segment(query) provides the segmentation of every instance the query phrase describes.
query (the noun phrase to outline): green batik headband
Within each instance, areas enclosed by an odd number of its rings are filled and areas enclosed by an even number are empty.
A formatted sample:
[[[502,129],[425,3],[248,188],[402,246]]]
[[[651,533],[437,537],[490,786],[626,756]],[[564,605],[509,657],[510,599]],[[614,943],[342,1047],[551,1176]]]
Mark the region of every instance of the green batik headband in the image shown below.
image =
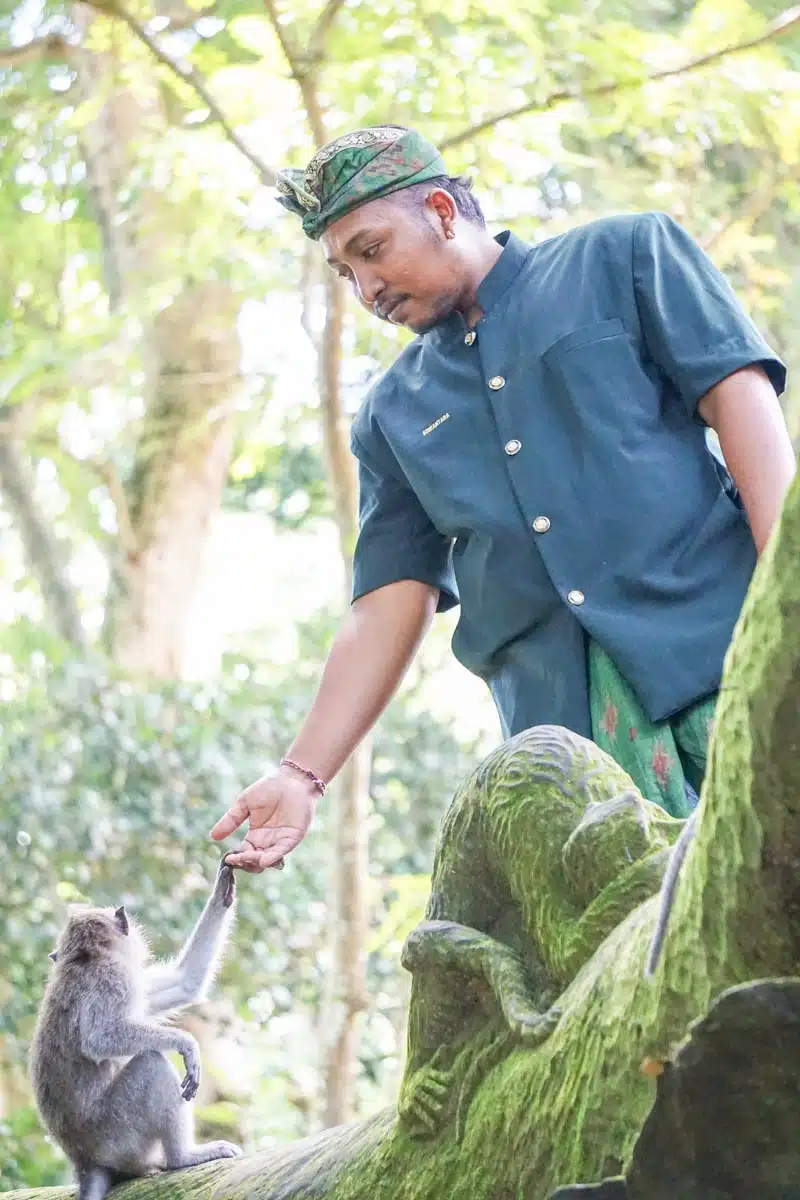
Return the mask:
[[[286,209],[302,217],[303,230],[310,239],[317,240],[331,223],[365,203],[430,179],[447,175],[445,164],[437,149],[417,132],[392,126],[382,126],[359,130],[336,139],[320,149],[314,156],[305,170],[290,169],[279,171],[277,181],[278,200]]]

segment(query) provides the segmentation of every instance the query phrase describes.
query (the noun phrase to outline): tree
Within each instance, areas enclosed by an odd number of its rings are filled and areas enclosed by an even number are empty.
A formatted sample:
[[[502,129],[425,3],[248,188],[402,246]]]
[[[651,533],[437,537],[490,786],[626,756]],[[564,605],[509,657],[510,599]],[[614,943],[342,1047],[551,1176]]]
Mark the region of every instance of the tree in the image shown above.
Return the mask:
[[[228,469],[239,374],[239,345],[234,323],[240,302],[229,282],[211,273],[203,280],[192,277],[194,264],[180,262],[169,224],[187,209],[183,195],[169,201],[157,176],[160,165],[147,142],[169,133],[167,112],[148,58],[136,56],[125,24],[80,3],[65,23],[69,37],[47,36],[40,49],[63,59],[71,89],[88,117],[81,124],[78,160],[87,174],[84,197],[99,236],[98,255],[110,315],[125,365],[140,372],[141,388],[115,388],[118,403],[143,406],[144,415],[127,463],[113,454],[77,455],[83,484],[100,482],[113,506],[118,537],[110,558],[110,585],[104,618],[111,657],[128,670],[175,678],[182,674],[182,637],[211,518],[217,511]],[[4,491],[27,516],[18,525],[33,573],[38,577],[59,629],[79,651],[87,639],[75,617],[80,607],[54,540],[41,535],[48,522],[31,486],[20,492],[22,448],[17,440],[17,472],[5,454]],[[62,458],[67,447],[57,430],[64,406],[85,388],[103,384],[114,363],[97,361],[88,370],[71,357],[85,347],[68,346],[68,375],[49,371],[49,397],[23,375],[30,442],[34,451]],[[69,314],[55,328],[63,334]]]

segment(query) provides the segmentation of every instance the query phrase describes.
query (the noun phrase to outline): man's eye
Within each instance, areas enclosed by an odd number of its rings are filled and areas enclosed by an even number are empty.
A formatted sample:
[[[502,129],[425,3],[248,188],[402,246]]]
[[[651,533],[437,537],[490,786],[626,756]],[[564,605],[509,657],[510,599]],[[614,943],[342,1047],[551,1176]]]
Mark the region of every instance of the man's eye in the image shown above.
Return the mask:
[[[374,257],[380,248],[380,244],[377,243],[363,249],[362,256],[366,261]]]

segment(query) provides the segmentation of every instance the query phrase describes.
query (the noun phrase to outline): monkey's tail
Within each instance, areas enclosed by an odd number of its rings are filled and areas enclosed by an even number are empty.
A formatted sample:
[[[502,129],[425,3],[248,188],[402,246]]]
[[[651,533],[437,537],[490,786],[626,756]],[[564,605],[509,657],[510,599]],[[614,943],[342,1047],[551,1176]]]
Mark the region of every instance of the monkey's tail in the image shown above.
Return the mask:
[[[78,1195],[77,1200],[104,1200],[112,1186],[122,1178],[108,1168],[91,1165],[82,1167],[78,1171]]]

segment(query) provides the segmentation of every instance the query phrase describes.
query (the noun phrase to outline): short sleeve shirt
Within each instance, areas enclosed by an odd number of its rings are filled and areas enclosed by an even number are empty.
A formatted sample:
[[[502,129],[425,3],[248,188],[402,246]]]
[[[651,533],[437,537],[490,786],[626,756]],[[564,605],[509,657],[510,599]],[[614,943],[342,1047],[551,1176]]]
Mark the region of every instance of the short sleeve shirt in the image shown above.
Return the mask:
[[[418,579],[440,590],[439,609],[462,605],[452,647],[460,662],[489,683],[506,736],[537,723],[554,723],[590,735],[585,637],[594,638],[612,657],[653,720],[662,720],[718,688],[724,656],[756,561],[755,547],[731,479],[709,451],[697,401],[712,387],[735,370],[759,363],[781,393],[786,370],[742,309],[730,285],[688,234],[666,214],[647,213],[603,219],[531,247],[507,232],[497,237],[503,252],[477,290],[483,316],[472,330],[457,313],[411,344],[371,390],[354,421],[351,443],[360,471],[360,531],[355,553],[353,598],[400,579]]]

